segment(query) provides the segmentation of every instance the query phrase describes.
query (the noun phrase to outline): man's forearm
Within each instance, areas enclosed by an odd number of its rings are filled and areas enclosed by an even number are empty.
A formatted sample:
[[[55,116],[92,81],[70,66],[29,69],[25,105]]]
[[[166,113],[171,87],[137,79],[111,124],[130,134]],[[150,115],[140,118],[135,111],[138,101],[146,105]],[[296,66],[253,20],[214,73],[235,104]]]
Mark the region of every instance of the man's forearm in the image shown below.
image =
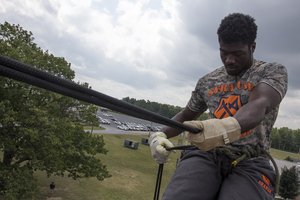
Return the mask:
[[[170,127],[164,127],[160,130],[165,133],[168,139],[169,138],[174,137],[180,134],[183,130]],[[182,123],[186,120],[184,120],[184,116],[183,112],[181,112],[179,113],[172,118],[172,120],[174,120]]]
[[[185,121],[193,120],[200,116],[201,113],[199,113],[192,111],[187,107],[182,111],[180,112],[171,119],[182,123]],[[175,137],[176,136],[183,132],[184,130],[174,128],[170,127],[164,127],[160,130],[163,132],[167,135],[167,138]]]
[[[261,106],[254,106],[255,104],[255,102],[250,102],[241,108],[239,110],[234,117],[239,123],[241,127],[241,132],[243,133],[250,130],[254,128],[262,122],[266,114],[266,110],[265,107]]]
[[[264,83],[261,83],[256,86],[251,95],[249,98],[249,102],[238,110],[238,111],[234,117],[239,123],[241,127],[241,133],[245,132],[254,128],[262,122],[266,115],[280,103],[281,99],[280,94],[274,89],[270,86]]]
[[[177,129],[170,127],[165,127],[161,129],[161,132],[164,132],[166,134],[167,138],[175,137],[176,136],[180,134],[183,130]]]

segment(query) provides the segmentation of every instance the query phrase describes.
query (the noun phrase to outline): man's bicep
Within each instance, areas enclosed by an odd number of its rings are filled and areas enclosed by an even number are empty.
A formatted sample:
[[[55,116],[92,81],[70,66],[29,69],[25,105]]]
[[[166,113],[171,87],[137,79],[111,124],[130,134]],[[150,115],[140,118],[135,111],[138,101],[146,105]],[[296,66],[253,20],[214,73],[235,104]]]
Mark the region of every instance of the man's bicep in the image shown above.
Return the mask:
[[[259,106],[263,106],[266,110],[266,112],[265,114],[272,110],[274,108],[280,103],[281,99],[279,92],[272,87],[265,83],[259,83],[254,89],[251,94],[249,98],[249,102],[248,103],[255,101],[257,103],[262,105]]]

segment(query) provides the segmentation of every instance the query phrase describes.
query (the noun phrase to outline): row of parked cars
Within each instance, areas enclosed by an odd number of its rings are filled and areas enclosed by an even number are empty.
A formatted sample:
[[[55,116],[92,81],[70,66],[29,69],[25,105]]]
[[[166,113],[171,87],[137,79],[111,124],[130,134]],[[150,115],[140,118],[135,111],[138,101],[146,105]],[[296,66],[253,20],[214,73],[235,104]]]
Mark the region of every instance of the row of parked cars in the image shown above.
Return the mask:
[[[113,117],[113,115],[108,113],[103,113],[103,116],[109,117]]]
[[[118,121],[115,117],[114,119],[112,114],[104,113],[102,114],[107,117],[112,117],[110,120],[116,124],[118,129],[129,131],[152,131],[156,132],[160,130],[162,128],[159,126],[152,126],[149,124],[138,124],[131,122],[122,122]],[[98,116],[98,117],[100,124],[106,124],[110,125],[111,122],[108,119],[102,118]]]
[[[129,131],[154,131],[156,132],[160,130],[162,128],[159,126],[152,126],[148,124],[138,124],[130,122],[119,122],[120,124],[116,127],[122,130]]]
[[[104,118],[98,117],[100,125],[101,124],[106,124],[110,125],[110,121]]]

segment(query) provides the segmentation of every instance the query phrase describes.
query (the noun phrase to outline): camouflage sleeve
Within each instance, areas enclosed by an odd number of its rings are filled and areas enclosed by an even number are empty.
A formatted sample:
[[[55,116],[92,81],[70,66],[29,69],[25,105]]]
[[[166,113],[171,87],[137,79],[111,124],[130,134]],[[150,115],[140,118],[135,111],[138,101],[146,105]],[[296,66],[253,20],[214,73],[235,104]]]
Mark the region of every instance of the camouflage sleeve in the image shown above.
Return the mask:
[[[265,68],[264,72],[265,72],[263,77],[260,82],[263,82],[269,85],[276,90],[280,95],[282,100],[285,95],[287,91],[287,84],[288,78],[287,71],[285,67],[279,63],[269,63]]]
[[[201,114],[207,110],[207,106],[201,94],[200,90],[201,84],[202,86],[201,79],[198,80],[200,81],[198,81],[194,91],[192,91],[192,94],[190,99],[187,105],[189,108],[191,110],[195,112],[200,112]]]

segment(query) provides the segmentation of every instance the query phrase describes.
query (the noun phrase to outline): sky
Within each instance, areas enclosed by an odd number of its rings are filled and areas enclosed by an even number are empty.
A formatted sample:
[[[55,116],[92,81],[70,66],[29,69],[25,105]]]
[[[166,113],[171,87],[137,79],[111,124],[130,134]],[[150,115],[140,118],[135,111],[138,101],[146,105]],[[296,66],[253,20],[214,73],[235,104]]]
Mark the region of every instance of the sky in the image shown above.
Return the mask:
[[[289,80],[288,85],[288,91],[281,103],[278,117],[274,127],[287,127],[294,130],[300,128],[300,98],[299,77],[300,40],[299,36],[300,22],[300,0],[224,0],[220,1],[210,0],[0,0],[0,23],[20,24],[24,29],[33,32],[34,42],[44,50],[49,50],[54,56],[63,57],[69,62],[76,75],[75,81],[88,82],[94,90],[119,99],[127,97],[177,106],[185,107],[189,99],[198,79],[215,69],[222,66],[219,53],[219,45],[216,32],[222,19],[229,14],[238,12],[250,15],[255,18],[258,26],[258,33],[254,55],[256,59],[268,62],[280,62],[287,68]]]

